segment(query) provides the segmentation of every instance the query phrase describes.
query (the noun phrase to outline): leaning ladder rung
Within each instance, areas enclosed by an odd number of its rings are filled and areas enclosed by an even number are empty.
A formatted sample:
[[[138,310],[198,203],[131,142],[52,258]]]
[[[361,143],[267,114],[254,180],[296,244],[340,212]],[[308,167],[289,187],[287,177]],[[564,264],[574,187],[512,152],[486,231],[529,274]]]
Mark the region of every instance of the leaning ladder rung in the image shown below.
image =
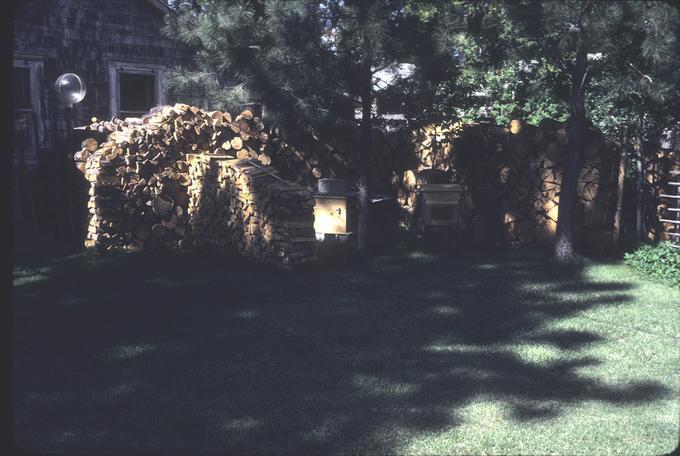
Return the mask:
[[[680,208],[666,208],[667,211],[672,212],[680,212]]]
[[[661,219],[660,219],[658,220],[661,222],[676,224],[680,225],[680,220]]]
[[[668,182],[667,185],[674,186],[680,186],[680,182]]]
[[[676,175],[680,175],[680,170],[672,170],[668,172],[670,173],[668,174]]]
[[[658,196],[663,197],[676,199],[680,199],[680,195],[671,195],[661,194]]]
[[[669,235],[670,236],[676,236],[680,237],[680,233],[674,233],[666,232],[665,234]]]

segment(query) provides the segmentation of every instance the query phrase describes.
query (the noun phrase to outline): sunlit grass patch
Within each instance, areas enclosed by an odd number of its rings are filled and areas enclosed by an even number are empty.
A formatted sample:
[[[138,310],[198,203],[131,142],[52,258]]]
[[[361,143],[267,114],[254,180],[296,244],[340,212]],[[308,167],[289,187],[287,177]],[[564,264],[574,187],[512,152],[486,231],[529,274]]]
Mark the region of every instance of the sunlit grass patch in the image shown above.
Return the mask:
[[[415,261],[419,263],[427,263],[432,262],[436,260],[441,257],[441,255],[419,251],[415,251],[408,254],[407,257],[408,258]]]
[[[244,311],[239,311],[234,313],[234,316],[241,319],[247,320],[251,320],[256,318],[261,315],[261,311],[250,310],[246,310]]]
[[[252,417],[244,417],[230,420],[223,423],[221,428],[226,431],[239,433],[242,432],[246,432],[254,430],[262,426],[262,420],[256,419]]]
[[[48,275],[38,274],[29,274],[31,275],[26,275],[22,277],[16,278],[13,281],[13,285],[16,287],[26,285],[30,285],[39,283],[47,281],[50,277]]]
[[[339,415],[332,415],[324,419],[316,426],[312,430],[303,433],[303,438],[308,441],[321,442],[334,436],[340,432],[346,424],[351,422],[351,416],[348,414],[341,414]]]
[[[398,450],[398,454],[433,455],[460,455],[475,454],[498,455],[516,454],[527,455],[598,455],[613,454],[644,455],[667,454],[674,448],[677,437],[671,430],[673,408],[668,412],[658,415],[647,410],[634,408],[623,414],[615,407],[592,402],[575,405],[561,406],[557,411],[555,403],[527,402],[510,404],[491,398],[480,397],[461,408],[452,411],[456,424],[449,429],[438,432],[422,433]],[[667,430],[659,433],[649,432],[657,423]]]
[[[420,388],[415,384],[403,382],[398,382],[385,378],[369,375],[355,375],[352,381],[353,386],[359,390],[359,394],[366,395],[382,395],[395,396],[412,394]]]
[[[564,360],[564,351],[547,344],[518,343],[507,347],[513,353],[525,362],[545,366],[558,361]]]
[[[50,277],[52,267],[46,266],[47,267],[26,268],[20,267],[14,268],[13,277],[13,286],[17,287],[19,286],[36,284],[38,283],[47,281]]]
[[[15,278],[45,275],[44,283],[17,289],[17,377],[20,432],[47,448],[87,450],[88,441],[110,447],[118,436],[167,453],[178,444],[182,449],[231,450],[235,453],[338,454],[663,454],[677,440],[680,384],[680,296],[666,287],[626,274],[626,266],[585,261],[577,266],[559,267],[546,256],[519,250],[446,256],[420,252],[398,252],[365,262],[284,275],[238,259],[229,264],[222,257],[143,255],[102,258],[96,268],[84,257],[15,270]],[[121,417],[114,432],[100,434],[109,423],[101,409]],[[66,443],[57,436],[75,429],[83,432]]]
[[[436,306],[429,308],[430,312],[440,315],[447,316],[459,314],[461,311],[461,309],[456,307],[444,305],[440,305],[442,306]]]
[[[114,347],[109,350],[109,355],[114,358],[121,359],[128,359],[136,357],[156,350],[157,346],[153,344],[137,344],[135,345],[128,345],[118,346]]]

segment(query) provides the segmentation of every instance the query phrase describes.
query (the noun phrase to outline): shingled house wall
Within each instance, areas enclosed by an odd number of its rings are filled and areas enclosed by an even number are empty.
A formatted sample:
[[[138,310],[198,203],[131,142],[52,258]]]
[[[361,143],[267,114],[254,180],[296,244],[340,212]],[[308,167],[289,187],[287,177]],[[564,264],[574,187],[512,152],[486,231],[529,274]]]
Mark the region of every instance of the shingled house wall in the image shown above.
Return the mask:
[[[57,99],[53,84],[60,74],[70,72],[78,74],[86,85],[87,93],[83,101],[73,107],[73,126],[86,124],[93,115],[107,120],[112,116],[111,87],[116,68],[130,66],[158,71],[161,83],[159,103],[172,103],[178,98],[191,99],[185,94],[172,94],[162,85],[163,73],[174,66],[192,61],[190,51],[180,43],[161,34],[165,14],[174,14],[160,0],[29,0],[13,10],[13,66],[29,68],[31,75],[31,93],[35,146],[24,150],[13,146],[15,227],[18,236],[31,229],[30,244],[41,238],[47,243],[62,245],[80,238],[85,215],[75,202],[82,200],[82,192],[87,190],[67,156],[76,147],[68,143],[66,107]]]

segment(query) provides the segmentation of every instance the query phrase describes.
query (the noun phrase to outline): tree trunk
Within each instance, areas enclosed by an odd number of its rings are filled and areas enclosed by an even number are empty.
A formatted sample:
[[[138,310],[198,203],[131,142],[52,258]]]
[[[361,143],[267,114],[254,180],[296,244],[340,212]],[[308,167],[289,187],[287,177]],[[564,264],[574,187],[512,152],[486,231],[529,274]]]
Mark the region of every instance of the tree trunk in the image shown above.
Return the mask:
[[[614,244],[618,245],[620,241],[621,229],[621,225],[624,191],[625,173],[628,145],[628,127],[624,125],[623,129],[621,143],[621,151],[618,174],[617,199],[616,211],[614,217],[613,236]]]
[[[371,132],[372,128],[371,111],[371,101],[370,96],[366,97],[362,96],[361,142],[359,148],[359,200],[358,223],[358,247],[359,251],[367,251],[369,244],[369,234],[370,230],[369,217],[370,194],[369,163],[369,158],[371,151]]]
[[[570,113],[567,151],[564,170],[561,183],[554,254],[556,259],[561,262],[569,262],[575,258],[574,243],[574,223],[577,206],[577,188],[585,131],[585,103],[584,98],[587,68],[586,49],[580,44],[577,49],[576,61],[572,75],[572,83],[570,93]]]
[[[636,156],[636,219],[636,236],[638,241],[643,241],[644,237],[643,216],[644,212],[643,183],[643,165],[642,161],[643,147],[643,118],[641,114],[638,120],[638,124]]]
[[[369,218],[370,194],[370,178],[369,173],[370,155],[372,151],[372,120],[371,116],[372,98],[372,74],[371,70],[372,60],[371,44],[367,37],[367,33],[364,33],[362,47],[364,58],[361,69],[360,90],[362,109],[361,128],[361,139],[358,151],[359,193],[358,230],[357,248],[361,252],[365,252],[369,249],[370,226]]]

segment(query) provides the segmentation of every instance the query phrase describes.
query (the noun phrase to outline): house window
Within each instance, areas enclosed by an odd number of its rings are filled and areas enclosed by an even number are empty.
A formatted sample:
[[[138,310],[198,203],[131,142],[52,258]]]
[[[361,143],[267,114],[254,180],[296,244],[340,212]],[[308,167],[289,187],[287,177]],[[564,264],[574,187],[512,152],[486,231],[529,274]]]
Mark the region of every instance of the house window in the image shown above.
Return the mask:
[[[32,100],[31,81],[31,71],[30,67],[16,66],[13,69],[13,84],[12,88],[13,106],[13,149],[15,161],[21,163],[34,162],[36,155],[36,146],[38,141],[34,115],[33,105],[36,100]]]
[[[13,67],[13,100],[15,109],[31,109],[30,78],[30,70],[26,67]]]
[[[126,62],[108,61],[110,103],[110,115],[122,118],[129,117],[139,117],[155,106],[163,104],[166,98],[163,80],[165,68],[161,65],[143,62]]]
[[[119,112],[121,117],[137,117],[149,111],[156,103],[155,75],[151,74],[145,74],[127,73],[121,72],[119,75],[119,81],[120,99]]]

